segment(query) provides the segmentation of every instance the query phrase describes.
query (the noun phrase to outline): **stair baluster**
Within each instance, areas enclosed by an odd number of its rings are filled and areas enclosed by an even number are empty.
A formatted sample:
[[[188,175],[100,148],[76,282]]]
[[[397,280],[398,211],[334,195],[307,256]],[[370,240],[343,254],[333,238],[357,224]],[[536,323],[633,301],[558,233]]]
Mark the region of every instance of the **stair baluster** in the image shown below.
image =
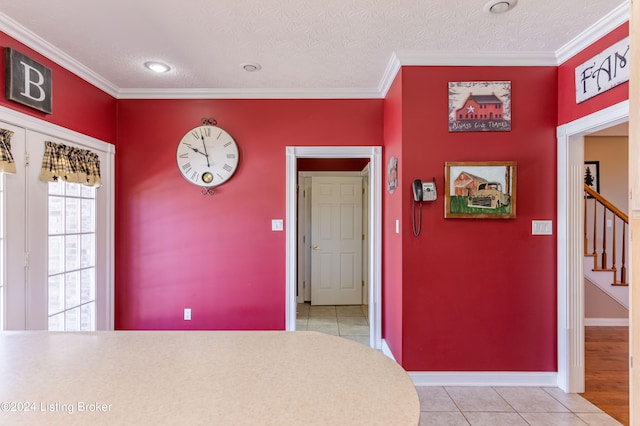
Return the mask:
[[[607,234],[606,219],[606,215],[607,211],[605,207],[603,214],[603,242],[601,258],[602,269],[607,269],[607,261],[606,242]]]
[[[593,256],[594,262],[593,271],[609,271],[613,272],[613,286],[628,286],[626,274],[627,274],[626,261],[626,226],[628,223],[628,216],[595,191],[585,184],[584,186],[585,194],[585,213],[584,218],[585,222],[584,226],[585,256]],[[588,246],[587,202],[588,196],[594,199],[593,208],[593,249],[592,253],[588,253],[587,244]],[[603,205],[602,232],[602,253],[598,257],[597,246],[597,237],[598,233],[596,221],[598,204]],[[612,251],[611,266],[608,265],[607,241],[607,215],[610,211],[612,215]],[[617,248],[618,242],[616,229],[618,220],[622,220],[622,233],[621,262],[620,272],[618,275],[617,262]],[[600,258],[601,265],[598,267],[598,258]]]

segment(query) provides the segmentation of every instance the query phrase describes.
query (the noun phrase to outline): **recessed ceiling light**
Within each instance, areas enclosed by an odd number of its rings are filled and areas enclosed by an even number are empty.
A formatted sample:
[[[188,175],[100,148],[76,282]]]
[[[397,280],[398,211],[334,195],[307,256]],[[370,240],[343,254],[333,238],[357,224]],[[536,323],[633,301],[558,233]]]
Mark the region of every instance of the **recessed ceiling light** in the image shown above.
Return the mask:
[[[253,72],[258,71],[261,69],[261,65],[257,63],[247,62],[240,64],[243,69],[248,72]]]
[[[517,0],[492,0],[483,6],[483,12],[491,14],[501,14],[506,12],[512,9],[517,4]]]
[[[171,68],[167,65],[163,63],[155,61],[149,61],[144,63],[145,67],[154,72],[159,73],[163,73],[168,72]]]

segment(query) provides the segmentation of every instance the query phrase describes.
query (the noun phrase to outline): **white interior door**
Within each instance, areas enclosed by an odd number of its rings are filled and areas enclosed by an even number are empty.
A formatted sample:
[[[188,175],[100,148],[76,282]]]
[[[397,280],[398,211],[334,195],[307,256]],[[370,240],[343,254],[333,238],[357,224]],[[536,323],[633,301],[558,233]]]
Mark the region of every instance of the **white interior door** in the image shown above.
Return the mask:
[[[369,204],[365,201],[369,199],[368,164],[363,173],[367,178],[363,179],[363,193],[362,216],[362,229],[363,233],[362,250],[363,255],[362,268],[362,279],[363,283],[362,290],[362,304],[367,305],[369,296],[369,277],[368,273],[369,267],[369,259],[367,253],[369,253],[370,243],[369,245],[370,237],[368,234],[369,222]]]
[[[298,235],[298,280],[297,303],[311,302],[311,204],[311,176],[304,176],[304,173],[299,173],[298,182]]]
[[[311,305],[338,305],[361,304],[362,298],[362,177],[312,177],[312,183],[311,220],[312,224],[311,297]]]

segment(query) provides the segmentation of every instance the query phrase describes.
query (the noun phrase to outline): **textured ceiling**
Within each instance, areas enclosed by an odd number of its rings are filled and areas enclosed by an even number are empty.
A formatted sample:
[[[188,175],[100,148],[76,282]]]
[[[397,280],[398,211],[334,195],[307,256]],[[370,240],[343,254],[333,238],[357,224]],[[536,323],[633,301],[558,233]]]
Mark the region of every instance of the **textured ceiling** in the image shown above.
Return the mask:
[[[116,91],[170,89],[180,90],[207,89],[222,91],[298,90],[303,91],[378,91],[393,54],[405,53],[415,55],[444,54],[453,56],[467,52],[487,52],[517,54],[553,54],[627,0],[520,0],[514,9],[504,15],[490,15],[483,12],[484,0],[216,0],[129,0],[125,1],[103,0],[2,0],[1,13],[4,22],[22,30],[35,40],[42,39],[101,78]],[[161,75],[152,74],[141,65],[148,60],[160,60],[172,66],[171,72]],[[240,67],[242,62],[258,62],[263,70],[249,74]]]

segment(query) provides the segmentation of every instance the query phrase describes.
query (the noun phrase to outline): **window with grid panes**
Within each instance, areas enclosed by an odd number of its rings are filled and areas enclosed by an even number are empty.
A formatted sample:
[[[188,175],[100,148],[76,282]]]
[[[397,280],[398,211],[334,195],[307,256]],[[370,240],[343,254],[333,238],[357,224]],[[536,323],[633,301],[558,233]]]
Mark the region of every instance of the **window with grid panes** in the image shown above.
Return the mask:
[[[96,257],[96,189],[76,183],[59,182],[48,182],[48,329],[58,331],[95,331]]]

